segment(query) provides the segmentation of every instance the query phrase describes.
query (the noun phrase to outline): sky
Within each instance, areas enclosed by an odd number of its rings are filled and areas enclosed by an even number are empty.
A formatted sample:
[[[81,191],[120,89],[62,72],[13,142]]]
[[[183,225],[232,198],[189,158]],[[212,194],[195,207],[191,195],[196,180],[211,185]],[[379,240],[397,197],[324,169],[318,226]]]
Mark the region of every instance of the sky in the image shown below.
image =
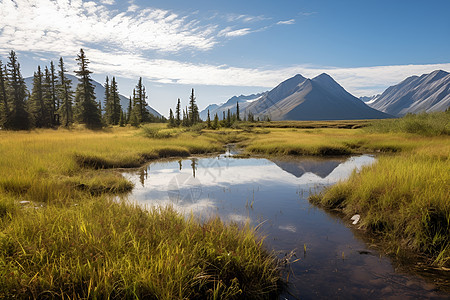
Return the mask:
[[[4,64],[11,50],[16,50],[24,77],[32,76],[38,65],[44,66],[56,61],[62,56],[69,71],[76,70],[76,56],[82,47],[89,61],[93,79],[104,84],[106,76],[116,76],[120,93],[128,97],[141,76],[149,96],[148,103],[163,115],[168,115],[169,108],[175,108],[178,97],[186,106],[193,87],[200,110],[212,103],[221,103],[236,95],[257,93],[270,90],[284,80],[298,74],[311,78],[323,73],[329,74],[349,92],[358,97],[377,94],[410,76],[424,74],[440,69],[450,72],[450,0],[402,0],[309,1],[299,0],[239,0],[218,1],[214,0],[157,0],[153,1],[135,0],[122,1],[116,0],[83,1],[79,0],[0,0],[0,58]]]

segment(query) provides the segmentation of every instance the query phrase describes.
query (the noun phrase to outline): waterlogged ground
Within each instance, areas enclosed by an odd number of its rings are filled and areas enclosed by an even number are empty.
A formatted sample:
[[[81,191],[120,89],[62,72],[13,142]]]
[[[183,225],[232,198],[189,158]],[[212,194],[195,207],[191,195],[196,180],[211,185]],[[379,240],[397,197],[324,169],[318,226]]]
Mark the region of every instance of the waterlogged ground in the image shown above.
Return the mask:
[[[171,205],[180,212],[192,213],[204,219],[218,214],[222,219],[237,222],[249,222],[254,226],[258,226],[261,233],[266,236],[266,245],[277,252],[280,258],[287,257],[291,262],[297,260],[286,271],[290,285],[289,291],[281,299],[316,299],[320,298],[353,299],[369,298],[380,299],[410,299],[429,298],[446,299],[449,295],[438,292],[433,285],[414,275],[404,274],[395,270],[389,258],[383,257],[358,237],[356,226],[344,224],[340,219],[310,205],[307,199],[310,193],[319,191],[325,186],[333,184],[348,177],[352,171],[374,162],[375,158],[367,155],[345,158],[319,159],[308,158],[296,159],[278,159],[270,160],[258,158],[233,158],[231,152],[216,157],[196,158],[152,163],[145,168],[124,174],[125,177],[134,183],[135,187],[129,198],[145,206],[160,205]]]

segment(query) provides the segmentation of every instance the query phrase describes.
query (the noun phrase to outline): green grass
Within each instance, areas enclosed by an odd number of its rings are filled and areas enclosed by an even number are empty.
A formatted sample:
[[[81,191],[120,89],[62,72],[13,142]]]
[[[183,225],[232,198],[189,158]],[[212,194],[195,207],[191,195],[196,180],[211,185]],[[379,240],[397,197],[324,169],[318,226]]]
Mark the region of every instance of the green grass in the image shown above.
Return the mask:
[[[188,219],[169,209],[146,211],[141,208],[111,200],[114,195],[131,190],[132,184],[123,178],[117,168],[136,167],[157,158],[217,152],[223,150],[223,143],[211,135],[177,129],[175,137],[148,137],[145,129],[114,128],[105,131],[69,130],[38,130],[30,132],[0,132],[0,243],[0,298],[151,298],[155,299],[236,298],[268,299],[277,295],[281,286],[280,275],[276,259],[262,247],[262,241],[252,228],[223,223],[217,219],[202,223],[192,218]],[[151,125],[158,132],[165,130],[163,125]]]
[[[412,250],[429,258],[434,265],[450,267],[450,138],[440,130],[429,130],[428,124],[435,118],[441,122],[448,119],[448,114],[444,113],[428,115],[408,116],[402,119],[383,121],[377,121],[374,126],[368,128],[372,136],[378,136],[380,131],[385,131],[385,126],[389,125],[389,133],[383,134],[388,138],[394,136],[402,136],[409,145],[405,147],[401,147],[402,151],[393,155],[379,156],[375,164],[365,168],[359,173],[353,173],[349,180],[337,184],[327,189],[323,193],[310,197],[310,201],[328,209],[340,209],[349,217],[356,213],[361,215],[360,227],[378,235],[382,239],[387,250],[393,253],[401,253],[405,250]],[[404,125],[414,123],[414,132],[404,128],[413,128]],[[433,127],[444,128],[444,124],[439,124]]]
[[[170,209],[145,211],[139,207],[116,202],[102,198],[96,198],[63,208],[54,206],[37,209],[31,207],[16,212],[13,218],[3,216],[1,221],[0,246],[0,297],[67,298],[140,298],[163,299],[246,298],[261,299],[275,297],[280,286],[277,262],[262,248],[262,242],[249,227],[240,228],[233,224],[225,225],[217,218],[203,224],[192,218],[187,219]]]

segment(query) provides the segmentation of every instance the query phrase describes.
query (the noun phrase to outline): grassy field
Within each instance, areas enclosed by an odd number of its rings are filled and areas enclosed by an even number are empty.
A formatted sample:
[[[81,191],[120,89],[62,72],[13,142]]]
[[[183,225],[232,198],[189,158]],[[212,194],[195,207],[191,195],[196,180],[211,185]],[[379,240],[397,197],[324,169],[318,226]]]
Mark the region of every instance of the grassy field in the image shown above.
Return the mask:
[[[176,299],[193,298],[270,298],[275,296],[282,286],[278,263],[264,248],[260,237],[250,228],[239,228],[216,219],[202,224],[194,219],[181,216],[170,209],[146,211],[139,207],[111,200],[114,195],[131,190],[133,186],[120,175],[120,168],[136,167],[157,158],[219,152],[226,143],[237,143],[243,150],[243,155],[304,155],[329,156],[359,153],[379,153],[377,162],[311,199],[316,204],[331,209],[340,209],[349,216],[356,213],[362,215],[360,227],[377,234],[385,240],[390,251],[397,253],[404,249],[410,249],[430,257],[437,266],[449,266],[450,198],[450,147],[448,114],[376,122],[360,121],[318,122],[316,129],[313,122],[280,122],[250,124],[242,123],[231,129],[209,130],[199,127],[191,129],[167,129],[165,124],[146,125],[143,129],[113,128],[101,131],[75,130],[39,130],[28,132],[0,132],[0,297],[94,298],[99,297]]]
[[[429,258],[432,264],[446,268],[450,267],[450,139],[449,135],[450,113],[439,114],[412,116],[397,120],[388,120],[376,122],[365,130],[371,138],[371,143],[379,137],[381,131],[386,141],[398,141],[399,149],[396,154],[379,156],[376,164],[364,168],[360,173],[353,173],[349,180],[336,184],[320,194],[309,198],[312,202],[329,209],[340,209],[349,217],[355,214],[361,214],[360,227],[376,234],[384,240],[384,245],[389,252],[398,254],[407,250],[412,250]]]
[[[130,190],[133,186],[123,178],[116,168],[135,167],[153,159],[223,151],[223,143],[206,135],[200,135],[196,132],[179,130],[174,137],[148,137],[148,132],[166,125],[148,125],[147,129],[117,128],[97,132],[82,130],[40,130],[29,132],[0,132],[0,298],[21,297],[72,298],[125,298],[142,297],[160,299],[210,298],[214,299],[235,297],[246,298],[270,298],[279,292],[281,282],[277,261],[263,248],[261,238],[250,228],[240,228],[231,224],[225,225],[218,219],[201,224],[194,219],[186,219],[169,209],[149,212],[135,206],[112,201],[109,196]]]

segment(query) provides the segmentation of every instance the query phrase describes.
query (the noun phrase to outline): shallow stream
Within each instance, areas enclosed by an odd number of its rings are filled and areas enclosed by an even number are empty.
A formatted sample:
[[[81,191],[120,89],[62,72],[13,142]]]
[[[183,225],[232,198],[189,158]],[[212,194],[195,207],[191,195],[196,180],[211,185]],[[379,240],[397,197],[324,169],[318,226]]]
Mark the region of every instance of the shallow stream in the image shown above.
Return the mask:
[[[447,299],[448,295],[438,292],[434,285],[417,276],[396,271],[390,259],[381,255],[372,247],[359,238],[356,226],[311,205],[307,200],[309,195],[348,177],[352,172],[374,162],[374,156],[365,155],[346,158],[332,158],[328,159],[306,158],[290,159],[235,158],[229,151],[224,155],[155,162],[141,169],[122,174],[136,185],[128,199],[138,201],[142,206],[163,205],[171,205],[177,210],[184,213],[193,213],[201,218],[219,215],[224,221],[249,222],[253,226],[259,226],[259,232],[266,237],[266,246],[276,251],[280,258],[295,252],[291,260],[300,259],[291,265],[285,276],[289,273],[289,290],[280,299],[362,299],[415,299],[426,298]]]

